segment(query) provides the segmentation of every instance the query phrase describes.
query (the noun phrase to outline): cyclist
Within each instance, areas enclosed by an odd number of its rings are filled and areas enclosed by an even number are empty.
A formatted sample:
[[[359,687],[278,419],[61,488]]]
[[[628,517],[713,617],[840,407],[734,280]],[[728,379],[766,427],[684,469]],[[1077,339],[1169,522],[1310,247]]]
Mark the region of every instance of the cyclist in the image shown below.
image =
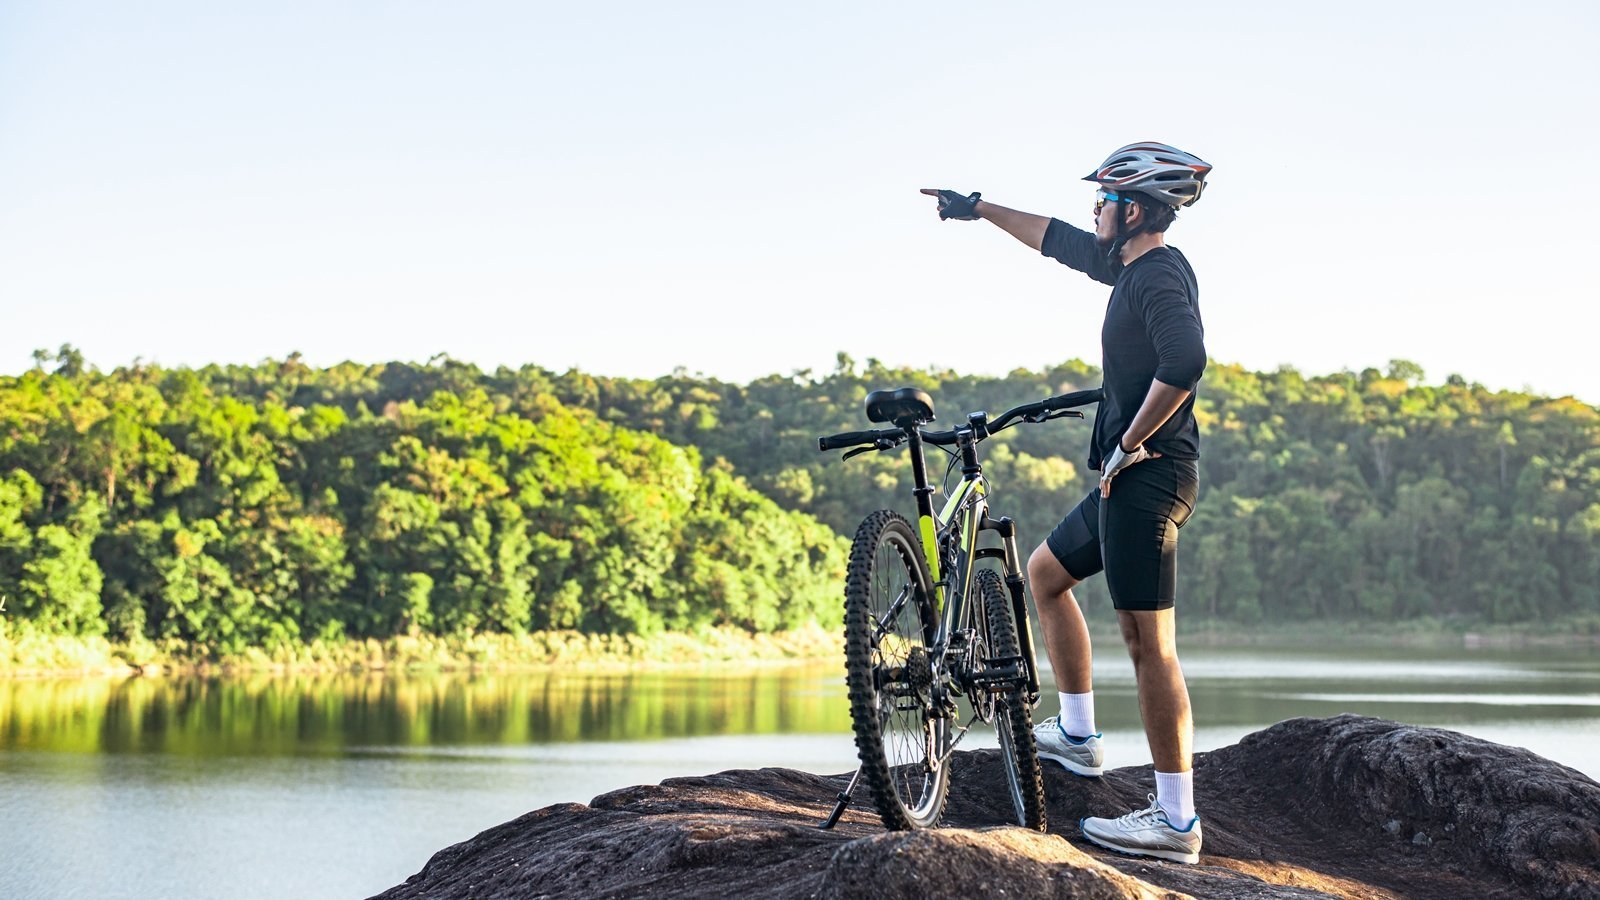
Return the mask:
[[[1028,567],[1047,650],[1060,688],[1061,714],[1034,727],[1040,754],[1081,776],[1100,776],[1105,757],[1094,721],[1090,636],[1071,588],[1103,569],[1136,675],[1141,716],[1155,765],[1156,790],[1149,807],[1114,818],[1086,818],[1081,831],[1092,842],[1121,852],[1196,863],[1203,833],[1194,808],[1191,765],[1192,723],[1188,693],[1175,648],[1174,619],[1177,532],[1194,510],[1198,481],[1199,431],[1193,411],[1196,387],[1206,363],[1196,278],[1188,260],[1163,237],[1179,209],[1199,199],[1212,166],[1169,145],[1145,142],[1119,148],[1083,180],[1098,184],[1094,232],[948,190],[923,189],[937,198],[940,219],[987,220],[1035,250],[1112,287],[1102,331],[1104,398],[1097,412],[1088,463],[1101,480],[1031,555]]]

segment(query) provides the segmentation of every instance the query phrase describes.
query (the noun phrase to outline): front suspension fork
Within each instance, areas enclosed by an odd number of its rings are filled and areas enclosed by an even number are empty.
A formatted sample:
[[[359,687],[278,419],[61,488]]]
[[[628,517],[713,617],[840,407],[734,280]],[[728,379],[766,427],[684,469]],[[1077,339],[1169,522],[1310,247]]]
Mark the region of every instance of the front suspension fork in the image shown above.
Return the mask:
[[[1026,605],[1025,582],[1016,543],[1016,530],[1014,521],[1008,517],[1003,517],[997,521],[990,520],[985,516],[982,527],[996,531],[1002,540],[1005,566],[1005,583],[1010,594],[1027,680],[1031,705],[1038,702],[1040,685],[1037,662],[1031,624]]]

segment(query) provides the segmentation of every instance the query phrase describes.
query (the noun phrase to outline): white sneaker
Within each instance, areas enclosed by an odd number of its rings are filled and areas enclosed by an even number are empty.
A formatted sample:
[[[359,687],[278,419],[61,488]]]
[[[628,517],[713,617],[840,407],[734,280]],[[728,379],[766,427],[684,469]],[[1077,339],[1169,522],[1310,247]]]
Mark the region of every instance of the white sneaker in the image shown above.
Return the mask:
[[[1198,815],[1182,829],[1172,826],[1153,794],[1147,797],[1152,805],[1114,819],[1093,817],[1080,820],[1081,833],[1093,843],[1111,850],[1134,855],[1155,857],[1190,864],[1198,862],[1202,838],[1202,831]]]
[[[1104,757],[1100,733],[1090,735],[1080,741],[1069,737],[1060,725],[1058,716],[1053,716],[1033,727],[1039,757],[1057,762],[1078,775],[1089,777],[1099,777],[1103,771]]]

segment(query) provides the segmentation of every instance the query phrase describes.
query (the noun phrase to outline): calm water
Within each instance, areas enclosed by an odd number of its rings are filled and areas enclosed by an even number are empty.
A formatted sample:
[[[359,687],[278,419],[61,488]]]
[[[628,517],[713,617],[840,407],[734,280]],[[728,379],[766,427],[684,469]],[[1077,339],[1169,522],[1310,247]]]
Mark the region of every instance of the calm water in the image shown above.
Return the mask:
[[[773,668],[746,673],[594,675],[551,673],[470,676],[0,681],[0,897],[364,897],[402,881],[437,850],[532,809],[672,776],[774,764],[830,774],[854,769],[842,674],[829,666]],[[1600,779],[1600,650],[1333,651],[1185,648],[1184,660],[1196,714],[1198,750],[1220,746],[1282,718],[1350,711],[1451,728],[1533,750]],[[1097,709],[1113,766],[1149,763],[1137,716],[1130,665],[1107,645],[1096,663]],[[973,733],[962,746],[992,745],[993,735]]]

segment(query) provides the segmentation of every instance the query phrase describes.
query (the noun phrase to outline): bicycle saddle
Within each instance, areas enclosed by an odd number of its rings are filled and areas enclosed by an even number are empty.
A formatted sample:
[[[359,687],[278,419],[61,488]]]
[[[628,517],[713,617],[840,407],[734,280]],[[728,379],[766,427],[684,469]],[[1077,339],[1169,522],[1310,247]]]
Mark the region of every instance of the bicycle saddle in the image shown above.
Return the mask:
[[[870,422],[891,422],[901,427],[916,426],[933,421],[935,417],[933,402],[929,394],[922,389],[909,387],[891,391],[880,390],[870,392],[866,398],[866,411]]]

